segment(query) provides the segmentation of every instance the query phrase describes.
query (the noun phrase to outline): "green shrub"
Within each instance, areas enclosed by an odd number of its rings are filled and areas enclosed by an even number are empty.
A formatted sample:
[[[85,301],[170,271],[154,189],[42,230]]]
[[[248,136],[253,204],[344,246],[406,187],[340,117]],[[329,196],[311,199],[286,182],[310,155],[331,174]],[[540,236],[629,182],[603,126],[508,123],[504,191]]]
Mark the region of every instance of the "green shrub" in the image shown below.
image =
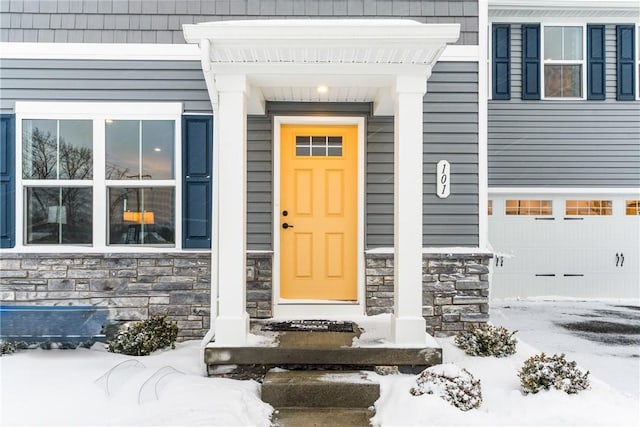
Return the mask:
[[[14,343],[5,341],[0,341],[0,356],[13,353],[16,351],[16,347]]]
[[[411,394],[415,396],[419,396],[425,394],[433,394],[437,395],[454,406],[464,411],[480,407],[482,400],[480,381],[475,379],[472,374],[467,371],[452,364],[443,364],[430,367],[421,372],[416,381],[417,385],[410,390]]]
[[[564,354],[548,357],[543,353],[527,359],[518,374],[522,386],[525,393],[536,393],[542,389],[548,390],[552,387],[570,394],[574,394],[589,388],[590,384],[588,378],[589,372],[584,373],[576,367],[576,361],[567,361]]]
[[[474,356],[486,356],[505,357],[516,353],[516,349],[517,340],[514,336],[517,331],[510,332],[503,327],[496,327],[488,324],[484,324],[478,327],[471,326],[467,331],[462,331],[457,334],[454,341],[457,346],[465,351],[466,354]]]
[[[175,343],[178,333],[178,328],[176,322],[168,322],[166,319],[167,315],[153,315],[147,319],[134,323],[123,328],[109,343],[108,351],[118,353],[136,356],[142,356],[147,355],[156,350],[168,347],[175,348]]]

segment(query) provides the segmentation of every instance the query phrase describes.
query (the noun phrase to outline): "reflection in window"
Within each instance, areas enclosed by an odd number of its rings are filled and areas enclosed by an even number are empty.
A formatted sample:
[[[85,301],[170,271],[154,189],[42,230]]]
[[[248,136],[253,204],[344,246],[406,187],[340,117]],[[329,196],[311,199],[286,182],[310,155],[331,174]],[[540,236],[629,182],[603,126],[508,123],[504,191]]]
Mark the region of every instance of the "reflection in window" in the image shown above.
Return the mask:
[[[334,157],[342,156],[342,136],[296,136],[296,156],[336,156]]]
[[[506,215],[552,215],[552,200],[506,200],[505,207],[505,211]]]
[[[92,211],[93,207],[92,198],[93,190],[89,187],[26,187],[26,244],[92,244]]]
[[[566,210],[565,213],[569,216],[574,215],[587,216],[592,215],[590,216],[612,215],[612,201],[608,200],[566,200],[565,205]]]
[[[174,121],[164,120],[106,120],[106,179],[111,180],[142,179],[155,180],[174,179]]]
[[[577,26],[544,26],[544,44],[543,48],[544,68],[544,89],[545,97],[573,97],[578,98],[582,96],[583,50],[583,27]]]
[[[640,215],[640,200],[626,200],[625,204],[626,208],[626,215]]]
[[[109,207],[109,231],[108,244],[150,244],[154,245],[165,244],[173,244],[175,240],[175,216],[174,212],[175,200],[175,190],[171,187],[131,187],[127,188],[117,187],[110,187],[108,191]]]
[[[23,132],[23,179],[63,179],[88,180],[93,178],[93,138],[92,121],[88,120],[23,120],[22,124]]]
[[[492,200],[488,200],[488,215],[492,215],[493,213],[493,202]]]

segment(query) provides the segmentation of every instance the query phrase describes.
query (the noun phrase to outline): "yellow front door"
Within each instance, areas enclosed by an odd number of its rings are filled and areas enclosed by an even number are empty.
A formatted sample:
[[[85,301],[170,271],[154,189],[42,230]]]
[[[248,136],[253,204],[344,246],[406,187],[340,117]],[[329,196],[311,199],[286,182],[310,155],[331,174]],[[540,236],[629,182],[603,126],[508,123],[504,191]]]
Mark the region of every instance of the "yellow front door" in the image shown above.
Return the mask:
[[[357,126],[343,126],[281,125],[281,199],[279,216],[280,230],[280,297],[287,299],[339,300],[357,300]]]

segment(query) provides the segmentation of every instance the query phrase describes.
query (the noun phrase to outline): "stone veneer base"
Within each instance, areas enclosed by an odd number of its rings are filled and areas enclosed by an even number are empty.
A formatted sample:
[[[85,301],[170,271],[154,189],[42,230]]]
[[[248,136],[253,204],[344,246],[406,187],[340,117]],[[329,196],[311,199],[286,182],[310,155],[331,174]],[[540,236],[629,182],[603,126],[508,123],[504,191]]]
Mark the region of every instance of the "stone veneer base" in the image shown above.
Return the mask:
[[[168,314],[169,319],[177,322],[179,327],[179,340],[200,339],[207,333],[210,322],[210,254],[205,252],[188,253],[146,254],[21,254],[3,253],[0,262],[0,302],[19,305],[93,305],[109,308],[109,320],[114,323],[141,320],[153,314]],[[427,323],[427,332],[436,335],[448,335],[488,320],[489,262],[491,254],[426,254],[423,259],[423,314]],[[247,288],[246,310],[252,318],[272,318],[272,253],[248,253],[246,266]],[[366,254],[366,314],[371,315],[393,312],[393,254]]]

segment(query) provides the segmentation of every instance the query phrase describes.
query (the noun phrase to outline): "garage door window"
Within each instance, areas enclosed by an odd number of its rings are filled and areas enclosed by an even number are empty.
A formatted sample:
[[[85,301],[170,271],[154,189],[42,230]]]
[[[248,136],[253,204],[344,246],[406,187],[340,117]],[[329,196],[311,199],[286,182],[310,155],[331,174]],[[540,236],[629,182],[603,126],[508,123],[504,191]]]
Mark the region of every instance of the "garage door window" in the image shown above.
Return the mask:
[[[612,200],[567,200],[565,204],[566,208],[566,215],[571,216],[571,215],[588,216],[597,216],[612,215]]]
[[[626,215],[640,215],[640,200],[626,200]]]
[[[506,209],[505,211],[506,215],[552,215],[552,200],[506,200]]]

